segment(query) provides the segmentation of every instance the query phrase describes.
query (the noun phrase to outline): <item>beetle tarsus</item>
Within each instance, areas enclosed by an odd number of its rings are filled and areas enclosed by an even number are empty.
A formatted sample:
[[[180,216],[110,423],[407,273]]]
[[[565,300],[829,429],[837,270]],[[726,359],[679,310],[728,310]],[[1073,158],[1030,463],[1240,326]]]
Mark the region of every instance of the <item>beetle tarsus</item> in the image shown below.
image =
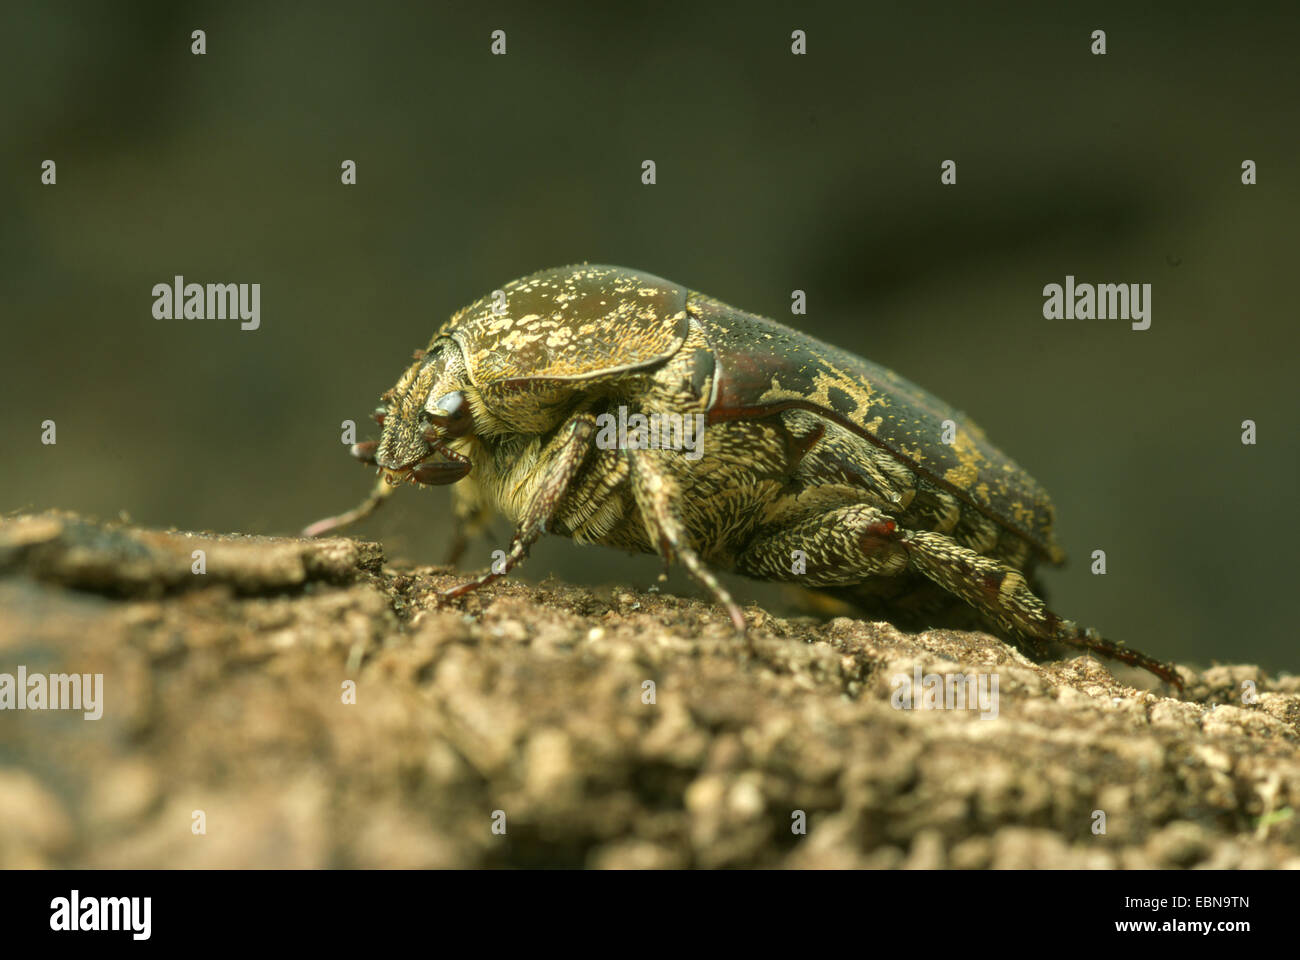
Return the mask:
[[[345,513],[317,521],[304,528],[300,535],[305,538],[314,538],[351,524],[370,515],[394,489],[382,476],[377,485],[370,495],[361,505]]]
[[[505,572],[500,573],[490,572],[469,581],[463,582],[455,586],[439,592],[439,596],[445,599],[454,599],[462,596],[503,577]]]
[[[749,638],[748,625],[744,617],[743,612],[737,604],[733,601],[727,604],[727,609],[731,620],[737,631],[748,639]]]
[[[1063,637],[1063,642],[1094,652],[1134,667],[1143,669],[1159,677],[1178,689],[1180,695],[1185,692],[1184,683],[1175,666],[1160,661],[1125,646],[1105,639],[1093,628],[1076,630],[1073,636]]]
[[[509,550],[502,561],[500,571],[494,569],[472,580],[466,581],[439,593],[444,599],[452,599],[462,596],[490,583],[502,578],[527,557],[529,549],[540,535],[540,529],[533,527],[516,534]]]

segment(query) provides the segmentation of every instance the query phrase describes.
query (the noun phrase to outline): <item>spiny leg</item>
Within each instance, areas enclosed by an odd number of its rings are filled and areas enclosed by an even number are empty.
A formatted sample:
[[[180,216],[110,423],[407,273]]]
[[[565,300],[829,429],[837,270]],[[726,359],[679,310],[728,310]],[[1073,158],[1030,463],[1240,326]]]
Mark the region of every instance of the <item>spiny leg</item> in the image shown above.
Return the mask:
[[[815,587],[850,585],[874,577],[898,575],[910,569],[919,572],[1012,635],[1034,656],[1046,655],[1045,640],[1083,648],[1143,668],[1182,689],[1182,682],[1173,667],[1101,638],[1094,630],[1084,630],[1050,611],[1034,593],[1021,572],[963,546],[942,533],[905,531],[877,508],[855,504],[818,515],[751,543],[737,559],[737,571],[760,579],[794,581]]]
[[[473,580],[462,583],[441,593],[444,598],[459,597],[504,576],[527,556],[529,549],[541,536],[591,449],[592,439],[596,432],[596,420],[592,414],[577,414],[558,432],[539,457],[541,462],[550,464],[537,493],[526,507],[499,572],[490,571]]]
[[[965,547],[945,535],[926,532],[906,532],[902,538],[910,555],[913,567],[968,603],[983,615],[1021,640],[1055,642],[1088,650],[1146,670],[1183,690],[1183,683],[1173,665],[1162,663],[1139,652],[1104,639],[1094,630],[1084,629],[1052,612],[1033,592],[1022,573]]]
[[[695,579],[708,590],[727,611],[737,631],[745,633],[746,623],[742,611],[727,591],[702,561],[691,546],[684,526],[677,511],[681,496],[680,486],[677,480],[657,463],[654,452],[635,449],[628,451],[631,468],[631,487],[649,538],[666,562],[679,561]],[[674,450],[664,455],[681,455]]]

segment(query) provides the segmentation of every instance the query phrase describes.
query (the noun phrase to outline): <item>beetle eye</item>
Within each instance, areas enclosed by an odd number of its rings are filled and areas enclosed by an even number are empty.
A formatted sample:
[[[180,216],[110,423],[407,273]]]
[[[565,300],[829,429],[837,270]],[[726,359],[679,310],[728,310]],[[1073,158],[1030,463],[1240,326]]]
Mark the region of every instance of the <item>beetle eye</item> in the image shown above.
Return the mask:
[[[428,411],[430,421],[440,429],[444,436],[455,437],[463,436],[472,429],[473,423],[468,403],[463,391],[454,391],[446,394],[437,400]]]

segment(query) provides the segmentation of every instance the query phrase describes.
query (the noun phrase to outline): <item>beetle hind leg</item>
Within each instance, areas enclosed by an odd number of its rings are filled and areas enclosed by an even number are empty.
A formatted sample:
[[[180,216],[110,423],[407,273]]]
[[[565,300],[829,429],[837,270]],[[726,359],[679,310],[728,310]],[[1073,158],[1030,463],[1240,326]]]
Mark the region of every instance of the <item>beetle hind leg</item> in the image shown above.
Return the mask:
[[[904,537],[913,567],[950,592],[967,602],[993,624],[1005,630],[1031,651],[1048,641],[1084,649],[1145,670],[1167,681],[1182,691],[1183,683],[1175,668],[1129,648],[1104,639],[1094,630],[1084,629],[1052,612],[1034,592],[1022,572],[962,546],[945,535],[928,532],[913,532]]]
[[[1025,652],[1038,659],[1047,657],[1050,642],[1077,647],[1145,669],[1182,690],[1182,681],[1173,667],[1112,642],[1055,614],[1037,596],[1023,572],[965,546],[944,533],[907,531],[875,507],[858,503],[813,516],[750,543],[737,558],[736,571],[758,579],[788,581],[868,600],[869,610],[883,609],[887,618],[894,619],[896,604],[919,600],[921,607],[910,612],[916,617],[929,617],[938,598],[936,589],[924,590],[916,580],[923,577],[949,596],[963,602],[979,618],[1009,635]]]

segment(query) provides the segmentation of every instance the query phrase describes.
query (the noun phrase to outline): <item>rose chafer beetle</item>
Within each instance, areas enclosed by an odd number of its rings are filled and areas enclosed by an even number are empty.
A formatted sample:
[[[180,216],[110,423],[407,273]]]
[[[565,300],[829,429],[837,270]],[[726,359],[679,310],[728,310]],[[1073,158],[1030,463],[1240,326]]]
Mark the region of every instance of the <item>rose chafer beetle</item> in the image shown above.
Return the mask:
[[[987,625],[1041,659],[1053,642],[1078,647],[1143,668],[1182,689],[1175,668],[1109,641],[1049,611],[1030,584],[1035,565],[1065,560],[1053,534],[1054,509],[1046,492],[963,414],[884,367],[664,279],[630,269],[585,264],[543,271],[511,283],[454,314],[383,398],[375,417],[383,438],[353,446],[353,455],[378,467],[381,479],[369,499],[354,511],[313,524],[303,534],[316,536],[367,515],[399,484],[454,485],[455,553],[498,512],[514,523],[515,536],[499,570],[453,588],[446,595],[459,597],[517,566],[543,532],[650,554],[681,564],[726,608],[738,630],[746,628],[743,615],[712,569],[826,590],[850,600],[867,614],[910,627]],[[601,442],[601,423],[621,409],[678,423],[703,417],[702,451],[691,457],[665,444]]]

